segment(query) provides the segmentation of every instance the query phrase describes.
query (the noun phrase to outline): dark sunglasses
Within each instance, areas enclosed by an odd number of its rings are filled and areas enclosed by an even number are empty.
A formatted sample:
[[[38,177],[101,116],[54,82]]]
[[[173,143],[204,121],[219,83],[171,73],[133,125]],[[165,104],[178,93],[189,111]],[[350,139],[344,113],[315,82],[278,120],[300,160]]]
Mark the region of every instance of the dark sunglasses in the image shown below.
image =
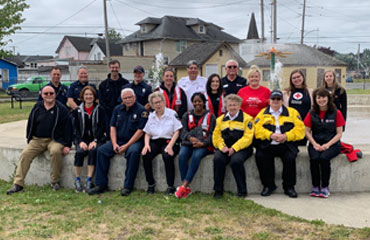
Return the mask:
[[[233,69],[239,68],[235,65],[230,65],[232,66],[228,66],[226,67],[230,69],[235,68]]]
[[[279,101],[283,99],[281,98],[273,98],[270,100],[278,100]]]
[[[50,96],[54,95],[54,92],[45,92],[42,94],[46,95],[50,95]]]

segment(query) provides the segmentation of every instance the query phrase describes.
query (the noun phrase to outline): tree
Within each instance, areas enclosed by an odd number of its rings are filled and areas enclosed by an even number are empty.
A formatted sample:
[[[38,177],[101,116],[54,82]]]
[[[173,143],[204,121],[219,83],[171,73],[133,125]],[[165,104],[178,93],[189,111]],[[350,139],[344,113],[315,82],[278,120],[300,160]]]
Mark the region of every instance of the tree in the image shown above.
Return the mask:
[[[25,18],[22,18],[22,12],[30,6],[24,2],[27,0],[0,0],[0,57],[8,56],[12,53],[3,49],[4,45],[5,47],[9,41],[4,41],[4,37],[14,34],[14,32],[22,28],[18,25],[25,21]]]
[[[114,29],[112,28],[113,29],[109,29],[108,32],[108,36],[110,40],[120,40],[122,39],[122,35]]]

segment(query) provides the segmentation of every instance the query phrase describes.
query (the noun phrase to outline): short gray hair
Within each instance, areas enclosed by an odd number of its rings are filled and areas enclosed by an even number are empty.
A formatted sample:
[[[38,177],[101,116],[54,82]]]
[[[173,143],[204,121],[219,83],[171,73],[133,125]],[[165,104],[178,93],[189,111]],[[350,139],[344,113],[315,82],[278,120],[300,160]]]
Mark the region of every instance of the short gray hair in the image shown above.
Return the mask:
[[[78,68],[78,72],[82,69],[86,69],[84,70],[88,71],[87,67],[83,65]]]
[[[136,96],[134,90],[131,88],[125,88],[121,90],[121,97],[122,97],[124,93],[129,92],[133,94],[135,96]]]
[[[191,60],[187,62],[186,67],[187,68],[188,68],[192,65],[196,65],[199,69],[199,65],[196,60]]]
[[[231,59],[227,60],[227,62],[225,63],[225,67],[227,67],[229,63],[234,62],[235,62],[238,68],[239,68],[239,65],[237,61],[233,59]]]
[[[152,108],[154,108],[153,99],[158,97],[161,98],[162,101],[165,102],[165,98],[163,94],[159,91],[154,91],[156,92],[151,93],[148,98],[148,100]]]
[[[226,106],[228,102],[232,101],[236,102],[241,106],[243,100],[242,99],[239,95],[234,94],[230,94],[226,96],[225,99],[225,104]]]

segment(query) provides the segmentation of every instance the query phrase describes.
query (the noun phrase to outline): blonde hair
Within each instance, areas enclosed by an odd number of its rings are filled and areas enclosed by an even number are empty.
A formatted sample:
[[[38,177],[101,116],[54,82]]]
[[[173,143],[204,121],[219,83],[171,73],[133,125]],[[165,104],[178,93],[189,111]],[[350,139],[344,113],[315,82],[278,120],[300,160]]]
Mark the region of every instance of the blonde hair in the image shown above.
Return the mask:
[[[247,74],[247,78],[248,78],[252,75],[257,72],[258,73],[260,77],[262,77],[262,73],[260,69],[257,65],[252,65],[249,70]]]
[[[326,70],[323,75],[322,86],[323,87],[327,89],[328,88],[327,84],[325,80],[325,75],[330,72],[331,73],[333,74],[333,88],[332,95],[334,96],[336,90],[339,89],[340,89],[340,93],[343,93],[344,92],[344,88],[341,85],[337,80],[336,73],[332,70]]]
[[[152,108],[154,108],[153,99],[157,97],[158,97],[164,102],[165,102],[165,98],[163,94],[159,91],[154,91],[156,92],[151,93],[148,98],[149,103]]]

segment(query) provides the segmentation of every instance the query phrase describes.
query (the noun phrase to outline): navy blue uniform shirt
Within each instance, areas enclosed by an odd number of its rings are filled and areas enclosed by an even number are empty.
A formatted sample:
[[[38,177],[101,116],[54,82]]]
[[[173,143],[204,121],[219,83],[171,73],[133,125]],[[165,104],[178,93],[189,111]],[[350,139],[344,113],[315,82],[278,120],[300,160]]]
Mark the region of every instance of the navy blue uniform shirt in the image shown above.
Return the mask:
[[[54,90],[56,94],[56,100],[57,100],[65,106],[66,106],[67,101],[67,97],[68,87],[60,83],[58,87],[56,87],[51,83],[53,82],[49,82],[48,84],[44,86],[51,86]],[[40,92],[38,101],[42,101],[43,100],[41,96],[42,89]]]
[[[74,102],[78,105],[80,105],[82,101],[81,101],[80,97],[80,93],[85,86],[92,86],[96,91],[98,95],[98,93],[95,84],[89,84],[87,80],[87,82],[83,84],[78,80],[74,82],[69,86],[69,87],[67,95],[67,98],[73,98]]]
[[[142,80],[138,85],[134,84],[134,82],[128,84],[123,87],[123,89],[126,88],[130,88],[134,90],[136,96],[137,102],[144,106],[148,103],[148,96],[152,93],[152,89],[151,86],[150,86]]]
[[[148,113],[146,109],[142,105],[137,102],[135,102],[133,106],[126,111],[126,106],[122,104],[114,108],[111,120],[110,125],[111,126],[116,128],[117,144],[121,145],[127,143],[135,133],[139,129],[143,129],[148,119]]]

